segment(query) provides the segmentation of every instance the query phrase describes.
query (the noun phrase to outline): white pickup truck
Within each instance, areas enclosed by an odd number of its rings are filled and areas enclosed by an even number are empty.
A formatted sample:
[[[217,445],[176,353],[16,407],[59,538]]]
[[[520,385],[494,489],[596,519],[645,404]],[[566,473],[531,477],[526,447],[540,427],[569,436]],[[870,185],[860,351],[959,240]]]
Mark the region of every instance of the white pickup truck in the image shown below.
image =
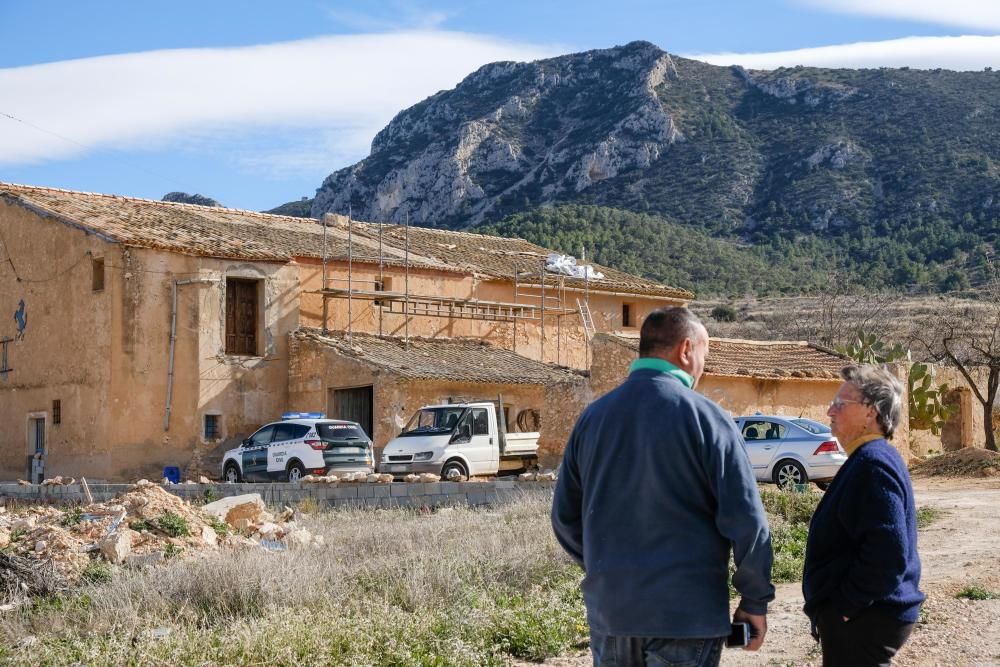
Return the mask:
[[[537,468],[538,433],[506,433],[505,423],[497,421],[498,403],[486,401],[469,403],[426,406],[416,412],[398,436],[389,442],[384,449],[378,471],[400,477],[413,473],[432,473],[440,475],[445,480],[467,480],[470,476],[512,474]]]

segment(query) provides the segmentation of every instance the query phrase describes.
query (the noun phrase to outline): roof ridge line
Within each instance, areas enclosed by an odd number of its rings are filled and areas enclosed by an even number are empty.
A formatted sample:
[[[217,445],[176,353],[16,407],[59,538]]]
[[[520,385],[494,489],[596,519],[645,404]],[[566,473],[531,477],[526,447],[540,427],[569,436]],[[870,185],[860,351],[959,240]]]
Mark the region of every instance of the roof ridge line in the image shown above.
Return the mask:
[[[8,187],[91,196],[176,207],[191,207],[213,211],[223,211],[256,217],[269,218],[274,218],[292,221],[302,224],[310,223],[320,225],[321,221],[317,219],[268,213],[224,206],[210,206],[177,202],[170,202],[126,195],[112,194],[46,186],[42,186],[0,181],[0,190]],[[361,222],[365,224],[374,224],[359,220],[354,222]]]

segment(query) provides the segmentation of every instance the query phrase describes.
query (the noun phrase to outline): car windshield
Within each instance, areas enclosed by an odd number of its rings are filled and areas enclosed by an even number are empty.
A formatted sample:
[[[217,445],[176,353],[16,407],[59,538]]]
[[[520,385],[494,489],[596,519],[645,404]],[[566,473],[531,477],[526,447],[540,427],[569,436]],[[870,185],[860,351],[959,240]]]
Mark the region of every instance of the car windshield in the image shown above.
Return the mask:
[[[438,433],[450,433],[459,421],[466,408],[462,407],[437,407],[435,408],[422,408],[416,412],[399,435],[403,436],[422,435]]]
[[[831,427],[814,420],[803,418],[789,420],[794,424],[814,434],[831,433]]]
[[[358,440],[367,441],[367,437],[363,430],[356,424],[346,423],[317,423],[315,427],[320,438],[325,441],[338,440]]]

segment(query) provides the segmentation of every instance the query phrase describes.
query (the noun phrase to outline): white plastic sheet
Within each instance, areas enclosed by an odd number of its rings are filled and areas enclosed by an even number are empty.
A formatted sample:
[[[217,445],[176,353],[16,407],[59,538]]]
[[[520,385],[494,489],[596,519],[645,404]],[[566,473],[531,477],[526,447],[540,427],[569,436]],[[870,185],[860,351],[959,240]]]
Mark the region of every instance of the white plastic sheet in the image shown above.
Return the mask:
[[[575,257],[552,253],[547,256],[545,267],[547,271],[580,279],[589,279],[594,280],[603,278],[604,274],[594,270],[593,265],[577,265]]]

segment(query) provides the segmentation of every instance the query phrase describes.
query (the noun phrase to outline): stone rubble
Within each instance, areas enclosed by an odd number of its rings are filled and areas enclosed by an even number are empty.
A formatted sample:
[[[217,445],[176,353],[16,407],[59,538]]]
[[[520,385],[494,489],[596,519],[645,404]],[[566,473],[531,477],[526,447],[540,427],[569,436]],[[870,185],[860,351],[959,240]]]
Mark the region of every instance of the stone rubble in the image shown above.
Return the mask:
[[[276,551],[321,547],[324,540],[299,525],[295,510],[288,507],[276,514],[268,511],[259,494],[230,497],[198,507],[146,480],[140,480],[127,491],[108,502],[65,508],[46,506],[29,507],[16,513],[0,512],[0,547],[7,548],[20,556],[48,562],[69,582],[77,581],[94,559],[131,567],[150,567],[168,558],[223,548],[231,549],[264,548]]]

